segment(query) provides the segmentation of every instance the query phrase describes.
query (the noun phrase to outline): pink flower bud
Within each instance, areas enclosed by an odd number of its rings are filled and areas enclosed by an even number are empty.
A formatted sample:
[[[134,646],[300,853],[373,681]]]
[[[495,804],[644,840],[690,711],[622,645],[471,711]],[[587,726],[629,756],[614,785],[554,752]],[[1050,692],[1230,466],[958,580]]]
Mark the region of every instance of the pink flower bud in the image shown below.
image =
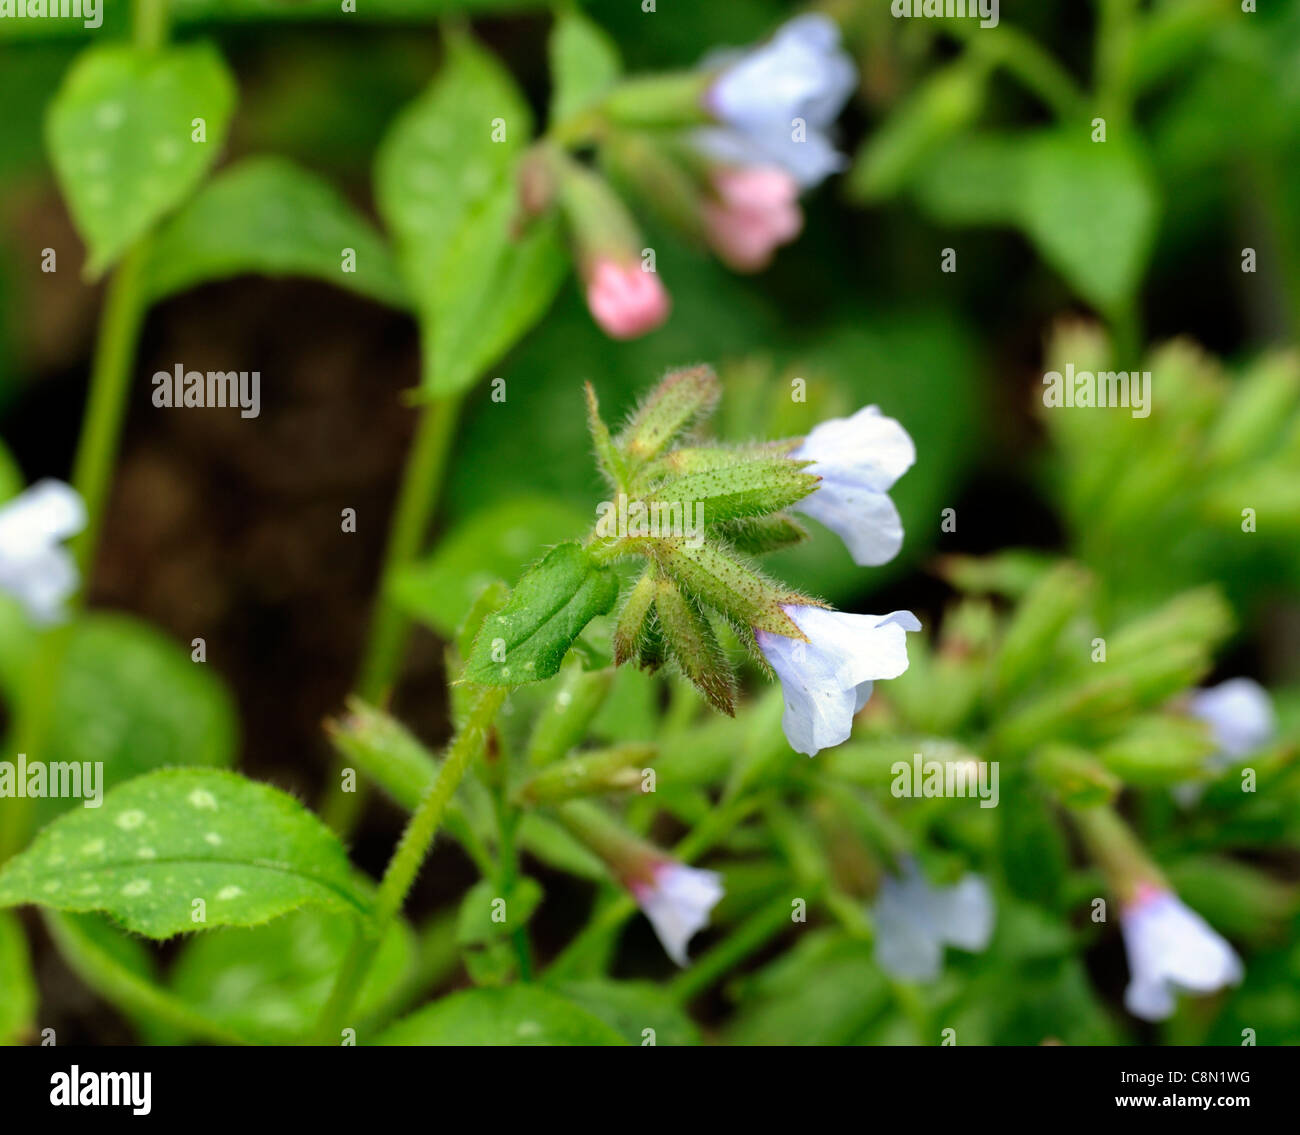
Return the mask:
[[[776,248],[794,239],[802,229],[803,215],[798,203],[799,186],[790,174],[775,166],[721,167],[711,178],[716,200],[704,204],[703,215],[707,239],[722,260],[737,271],[750,272],[761,270],[769,263]]]
[[[672,303],[656,272],[645,271],[636,260],[619,262],[606,258],[594,260],[587,273],[586,299],[593,318],[610,337],[619,340],[635,338],[660,326],[667,318]]]

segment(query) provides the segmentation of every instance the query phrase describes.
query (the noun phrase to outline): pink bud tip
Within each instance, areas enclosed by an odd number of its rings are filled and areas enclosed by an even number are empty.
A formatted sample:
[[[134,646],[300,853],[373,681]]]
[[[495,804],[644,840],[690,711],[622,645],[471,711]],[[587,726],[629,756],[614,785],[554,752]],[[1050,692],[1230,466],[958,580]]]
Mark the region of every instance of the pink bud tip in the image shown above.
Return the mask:
[[[670,297],[655,272],[645,271],[637,261],[616,262],[608,259],[597,259],[588,272],[586,298],[593,318],[610,337],[621,340],[635,338],[657,328],[667,319],[671,305]]]
[[[708,240],[722,260],[737,271],[754,272],[767,266],[776,248],[794,239],[802,229],[803,217],[798,201],[799,188],[794,178],[780,168],[764,166],[720,168],[711,178],[716,199],[704,205],[703,214]]]

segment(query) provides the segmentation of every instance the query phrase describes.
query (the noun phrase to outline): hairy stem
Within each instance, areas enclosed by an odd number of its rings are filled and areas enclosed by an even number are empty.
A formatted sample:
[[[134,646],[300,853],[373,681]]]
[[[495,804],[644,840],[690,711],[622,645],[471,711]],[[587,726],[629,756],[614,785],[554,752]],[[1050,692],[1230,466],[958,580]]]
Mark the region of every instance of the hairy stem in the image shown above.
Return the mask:
[[[496,714],[507,696],[505,688],[489,687],[482,689],[452,743],[433,783],[412,815],[380,882],[371,919],[359,933],[338,975],[318,1025],[317,1038],[320,1043],[333,1043],[366,977],[388,927],[397,916],[429,850],[454,793],[470,764],[484,749]]]

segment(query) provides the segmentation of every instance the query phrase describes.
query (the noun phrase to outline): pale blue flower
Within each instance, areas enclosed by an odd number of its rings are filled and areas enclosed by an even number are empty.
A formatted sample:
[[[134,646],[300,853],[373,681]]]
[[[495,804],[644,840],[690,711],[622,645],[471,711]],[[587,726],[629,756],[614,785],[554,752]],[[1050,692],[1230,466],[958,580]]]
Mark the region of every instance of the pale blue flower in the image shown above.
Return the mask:
[[[1189,698],[1189,713],[1208,724],[1218,751],[1214,765],[1222,767],[1257,750],[1271,740],[1276,733],[1277,725],[1271,700],[1266,690],[1249,678],[1234,678],[1210,688],[1196,691]]]
[[[708,923],[710,911],[722,899],[724,892],[721,876],[714,872],[693,868],[672,860],[663,860],[653,866],[650,882],[633,882],[630,888],[636,901],[648,918],[667,954],[679,966],[688,965],[687,946],[691,938]]]
[[[1125,1005],[1134,1016],[1152,1021],[1165,1019],[1174,1012],[1176,991],[1206,994],[1242,981],[1242,962],[1230,945],[1198,914],[1184,905],[1175,894],[1161,887],[1147,886],[1140,891],[1137,898],[1120,912],[1120,923],[1129,963],[1130,981],[1125,993]]]
[[[827,132],[857,85],[857,72],[851,58],[840,46],[839,29],[832,19],[818,14],[805,14],[784,24],[768,42],[749,50],[705,61],[705,65],[721,62],[719,73],[706,94],[706,106],[720,126],[696,132],[696,145],[718,161],[747,166],[778,166],[788,171],[804,189],[847,166],[847,159],[837,151]]]
[[[854,717],[871,696],[873,680],[895,678],[908,668],[905,631],[920,631],[920,623],[912,613],[900,610],[883,616],[846,613],[793,604],[782,608],[807,638],[806,642],[756,628],[758,646],[781,681],[785,707],[781,725],[793,750],[810,756],[849,739]]]
[[[910,861],[899,876],[885,876],[871,911],[875,932],[875,957],[882,970],[899,979],[926,982],[936,980],[941,973],[945,948],[951,946],[970,952],[983,952],[991,938],[995,919],[994,902],[986,879],[969,873],[952,886],[933,887]]]
[[[904,532],[897,510],[887,492],[916,459],[915,444],[899,422],[882,414],[877,406],[870,405],[848,418],[828,420],[816,426],[790,454],[790,458],[813,462],[805,471],[822,477],[819,487],[793,507],[839,534],[857,565],[878,566],[891,560],[901,548]]]
[[[69,485],[48,478],[39,482],[0,507],[0,591],[17,598],[33,622],[44,624],[59,622],[64,616],[64,603],[77,589],[79,578],[74,559],[61,542],[83,529],[86,522],[86,510],[80,497]]]
[[[1277,725],[1271,699],[1263,687],[1249,678],[1234,678],[1210,688],[1193,692],[1188,699],[1188,712],[1208,726],[1216,748],[1207,761],[1210,772],[1218,773],[1263,746],[1276,735]],[[1173,797],[1184,808],[1194,807],[1202,797],[1205,786],[1201,781],[1189,781],[1172,786]]]

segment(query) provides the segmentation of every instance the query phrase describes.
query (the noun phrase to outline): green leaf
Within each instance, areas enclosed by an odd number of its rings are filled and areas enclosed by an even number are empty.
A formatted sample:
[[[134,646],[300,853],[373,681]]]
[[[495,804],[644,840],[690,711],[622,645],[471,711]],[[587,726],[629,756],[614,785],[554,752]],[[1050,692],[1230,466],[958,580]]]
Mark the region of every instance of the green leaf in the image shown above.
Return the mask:
[[[582,532],[590,517],[573,506],[548,497],[524,495],[479,510],[443,538],[430,558],[402,569],[392,584],[391,598],[410,616],[427,624],[446,638],[452,635],[484,587],[498,579],[514,579],[536,558],[539,548]]]
[[[209,44],[193,44],[150,52],[121,44],[91,48],[76,60],[51,105],[47,121],[47,143],[61,189],[89,253],[86,274],[96,278],[196,188],[222,148],[235,99],[235,84],[218,51]],[[205,120],[206,141],[193,141],[194,119]]]
[[[593,979],[559,983],[555,990],[603,1021],[621,1035],[630,1045],[695,1046],[701,1043],[698,1029],[686,1014],[662,988],[651,983]]]
[[[755,556],[792,547],[808,539],[808,531],[790,516],[781,513],[732,521],[724,521],[717,526],[717,532],[728,545],[742,554]]]
[[[539,223],[518,239],[513,238],[515,159],[531,135],[531,112],[511,77],[491,55],[463,35],[450,41],[447,61],[433,85],[398,117],[378,153],[375,174],[377,205],[398,243],[399,261],[420,314],[427,361],[423,390],[430,395],[448,395],[468,386],[542,314],[563,277],[566,263],[554,225]]]
[[[495,880],[483,879],[466,894],[460,904],[457,928],[457,942],[463,946],[485,943],[504,937],[525,926],[542,901],[543,893],[540,884],[529,876],[520,876],[507,895],[502,895],[500,886]]]
[[[553,90],[550,112],[550,122],[558,123],[587,107],[618,79],[622,69],[617,47],[611,38],[595,23],[577,10],[566,10],[559,15],[549,41],[549,51]]]
[[[535,774],[516,790],[515,799],[528,805],[553,805],[567,800],[591,796],[628,793],[643,791],[643,772],[659,754],[654,745],[643,743],[625,743],[607,748],[588,750],[554,762]]]
[[[392,254],[381,237],[328,182],[278,157],[249,158],[221,172],[160,229],[150,249],[145,286],[152,302],[207,281],[247,274],[308,276],[345,288],[381,303],[403,308],[410,302]],[[343,271],[344,249],[355,252],[355,271]]]
[[[556,218],[546,217],[533,222],[525,234],[515,238],[508,234],[516,212],[516,192],[512,181],[503,182],[481,214],[468,222],[445,252],[442,274],[450,282],[426,317],[423,333],[430,355],[426,370],[425,393],[439,397],[469,387],[544,314],[569,268]]]
[[[1224,934],[1252,942],[1285,937],[1285,932],[1300,907],[1296,887],[1250,864],[1210,855],[1189,856],[1168,868],[1170,882],[1183,900]]]
[[[574,541],[558,545],[522,577],[504,607],[486,619],[465,666],[464,679],[481,684],[514,686],[546,679],[557,673],[568,650],[590,620],[609,611],[617,597],[618,581],[612,570],[594,565],[584,548]]]
[[[483,988],[457,993],[425,1007],[387,1029],[375,1043],[385,1046],[613,1046],[625,1044],[619,1034],[596,1016],[558,995],[533,986],[517,985],[503,988]]]
[[[998,696],[1004,698],[1019,692],[1035,678],[1041,675],[1051,660],[1058,639],[1071,621],[1083,612],[1091,590],[1091,577],[1072,563],[1062,563],[1043,576],[1018,606],[1005,631],[994,667],[994,682]]]
[[[774,962],[742,984],[738,1014],[728,1030],[729,1043],[736,1045],[826,1045],[847,1044],[889,1004],[889,986],[875,963],[871,945],[832,931],[814,931]]]
[[[919,172],[912,188],[920,204],[935,218],[949,224],[1017,225],[1030,237],[1045,260],[1088,302],[1107,313],[1133,298],[1152,247],[1159,211],[1153,178],[1140,154],[1118,141],[1092,143],[1088,137],[1056,131],[1036,134],[963,137],[944,147]]]
[[[917,173],[911,184],[911,191],[920,206],[934,219],[949,225],[1014,225],[1019,217],[1019,193],[1023,139],[1014,135],[979,134],[958,137],[938,151]]]
[[[1026,150],[1020,222],[1046,259],[1084,299],[1108,313],[1132,299],[1137,289],[1154,239],[1158,210],[1152,178],[1138,155],[1118,142],[1094,143],[1085,138],[1047,136],[1035,140]]]
[[[98,914],[61,914],[46,910],[44,920],[62,958],[84,983],[130,1017],[150,1044],[174,1044],[187,1038],[237,1045],[248,1043],[248,1038],[202,1016],[161,985],[156,962],[142,939],[128,935]]]
[[[252,926],[308,904],[364,916],[370,906],[337,839],[319,820],[284,792],[220,770],[168,769],[135,778],[108,794],[99,809],[76,808],[46,826],[27,849],[0,869],[0,908],[27,902],[62,911],[104,911],[132,931],[154,938],[223,925]],[[195,921],[197,899],[204,900],[206,921]]]
[[[135,776],[167,766],[230,766],[234,761],[237,744],[237,724],[231,699],[223,684],[207,664],[193,663],[185,650],[140,620],[118,615],[90,615],[75,624],[56,692],[48,745],[52,761],[103,762],[103,786],[107,791]],[[65,810],[73,801],[50,799],[44,802],[48,815]]]
[[[319,1016],[356,932],[352,918],[317,910],[302,910],[253,929],[227,928],[189,940],[171,972],[170,983],[175,996],[208,1019],[262,1044],[292,1043],[308,1034]],[[415,961],[415,939],[408,925],[399,921],[388,930],[355,1004],[351,1021],[370,1019],[390,1005],[411,976]]]
[[[33,1035],[37,1001],[37,992],[28,949],[21,922],[10,912],[0,912],[0,1047],[24,1043]]]

